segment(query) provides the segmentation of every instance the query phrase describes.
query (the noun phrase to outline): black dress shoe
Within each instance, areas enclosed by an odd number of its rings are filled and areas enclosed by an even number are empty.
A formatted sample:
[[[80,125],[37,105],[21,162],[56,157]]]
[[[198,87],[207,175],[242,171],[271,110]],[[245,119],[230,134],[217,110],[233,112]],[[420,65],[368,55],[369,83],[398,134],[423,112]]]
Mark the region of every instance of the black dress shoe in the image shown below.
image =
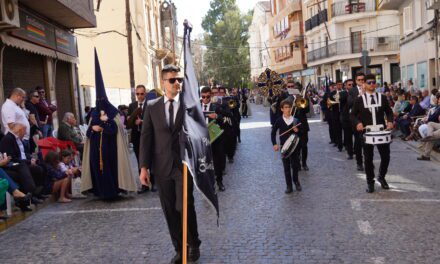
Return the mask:
[[[234,163],[234,159],[229,159],[229,163],[231,164]]]
[[[373,193],[375,191],[374,184],[375,183],[371,184],[368,184],[368,188],[366,190],[367,193]]]
[[[347,160],[353,160],[353,155],[349,155],[347,158]]]
[[[360,171],[364,171],[364,169],[363,165],[357,165],[357,170]]]
[[[222,192],[225,191],[225,187],[224,187],[223,183],[219,182],[217,183],[219,190],[220,191]]]
[[[18,197],[14,198],[15,204],[17,207],[21,209],[21,211],[25,212],[27,211],[31,211],[33,210],[29,207],[31,199],[31,195],[29,192],[26,196],[22,197]]]
[[[303,165],[304,172],[305,171],[309,171],[309,167],[307,165]]]
[[[291,187],[287,187],[286,191],[285,189],[285,194],[289,194],[293,192],[293,188]]]
[[[297,191],[301,191],[302,189],[302,188],[299,182],[295,183],[296,192]]]
[[[389,189],[389,186],[385,179],[386,178],[379,178],[378,181],[383,189]]]
[[[152,185],[151,189],[149,190],[152,192],[157,192],[157,189]]]
[[[341,152],[343,151],[343,148],[338,148],[338,151]]]
[[[140,190],[136,193],[141,194],[142,194],[148,191],[149,191],[149,186],[142,185],[141,190]]]
[[[417,160],[428,161],[430,161],[430,157],[427,157],[422,155],[421,157],[417,157]]]
[[[175,256],[171,259],[170,264],[181,264],[182,262],[182,256],[180,252],[176,252]]]
[[[200,252],[199,247],[189,247],[188,254],[188,261],[193,262],[197,261],[200,257]]]

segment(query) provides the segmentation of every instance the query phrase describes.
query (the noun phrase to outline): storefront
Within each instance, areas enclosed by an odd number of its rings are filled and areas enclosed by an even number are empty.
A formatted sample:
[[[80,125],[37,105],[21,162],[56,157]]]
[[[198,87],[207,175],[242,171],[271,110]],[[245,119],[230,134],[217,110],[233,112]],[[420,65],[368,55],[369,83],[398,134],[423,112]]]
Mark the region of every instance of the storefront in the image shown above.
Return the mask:
[[[78,114],[77,85],[75,64],[77,63],[77,52],[76,39],[68,30],[62,29],[43,19],[32,10],[20,8],[19,12],[20,20],[20,29],[9,32],[0,33],[0,60],[2,63],[0,66],[0,74],[2,81],[0,85],[0,95],[2,103],[14,88],[19,87],[28,92],[35,89],[36,86],[44,87],[49,100],[58,106],[57,116],[62,118],[65,112],[72,112]],[[57,125],[57,119],[55,115],[54,125]]]

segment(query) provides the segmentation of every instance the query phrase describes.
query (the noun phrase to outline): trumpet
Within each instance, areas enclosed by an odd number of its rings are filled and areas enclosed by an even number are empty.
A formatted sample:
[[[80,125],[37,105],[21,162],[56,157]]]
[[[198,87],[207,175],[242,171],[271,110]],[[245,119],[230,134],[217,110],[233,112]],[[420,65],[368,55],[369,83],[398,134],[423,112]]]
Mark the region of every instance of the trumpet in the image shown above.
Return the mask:
[[[294,103],[295,107],[300,109],[304,109],[308,107],[308,101],[301,95],[297,95],[295,98]]]
[[[237,107],[237,103],[235,99],[230,99],[228,102],[228,107],[231,109],[235,109]]]
[[[338,90],[334,97],[336,99],[334,100],[329,99],[331,98],[327,98],[327,108],[330,108],[335,105],[340,103],[340,99],[339,92]]]

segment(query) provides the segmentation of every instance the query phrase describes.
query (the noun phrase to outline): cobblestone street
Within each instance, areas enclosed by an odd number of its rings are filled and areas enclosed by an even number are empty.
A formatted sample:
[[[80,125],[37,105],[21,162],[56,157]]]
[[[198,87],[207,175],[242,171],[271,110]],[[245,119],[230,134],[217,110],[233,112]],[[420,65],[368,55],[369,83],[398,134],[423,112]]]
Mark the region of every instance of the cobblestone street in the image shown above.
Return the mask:
[[[200,194],[195,193],[200,237],[202,241],[200,263],[420,263],[440,263],[440,167],[438,163],[416,161],[418,153],[397,139],[391,146],[391,162],[387,178],[391,188],[388,192],[377,185],[375,194],[366,194],[365,175],[357,173],[355,161],[346,159],[346,154],[329,145],[327,125],[316,119],[310,119],[309,162],[310,172],[301,171],[299,177],[304,190],[288,195],[284,194],[285,184],[279,153],[274,153],[270,140],[269,108],[253,105],[253,116],[242,120],[242,142],[238,147],[234,164],[228,164],[224,182],[227,191],[219,193],[221,226],[217,227],[215,214],[201,198]],[[76,200],[70,204],[53,203],[39,210],[30,217],[0,234],[0,263],[168,263],[174,253],[157,193],[147,193],[117,202],[109,203],[94,199]]]

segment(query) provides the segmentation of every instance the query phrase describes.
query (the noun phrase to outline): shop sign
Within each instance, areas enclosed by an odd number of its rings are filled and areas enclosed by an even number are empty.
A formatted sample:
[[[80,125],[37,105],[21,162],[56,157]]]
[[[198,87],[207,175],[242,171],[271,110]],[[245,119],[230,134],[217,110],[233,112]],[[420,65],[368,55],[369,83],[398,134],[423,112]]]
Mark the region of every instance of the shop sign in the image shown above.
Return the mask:
[[[68,31],[60,29],[38,17],[26,10],[20,9],[19,13],[20,19],[20,25],[21,29],[12,31],[11,34],[16,37],[33,43],[41,46],[67,54],[73,56],[77,57],[77,49],[76,40],[75,36]]]

